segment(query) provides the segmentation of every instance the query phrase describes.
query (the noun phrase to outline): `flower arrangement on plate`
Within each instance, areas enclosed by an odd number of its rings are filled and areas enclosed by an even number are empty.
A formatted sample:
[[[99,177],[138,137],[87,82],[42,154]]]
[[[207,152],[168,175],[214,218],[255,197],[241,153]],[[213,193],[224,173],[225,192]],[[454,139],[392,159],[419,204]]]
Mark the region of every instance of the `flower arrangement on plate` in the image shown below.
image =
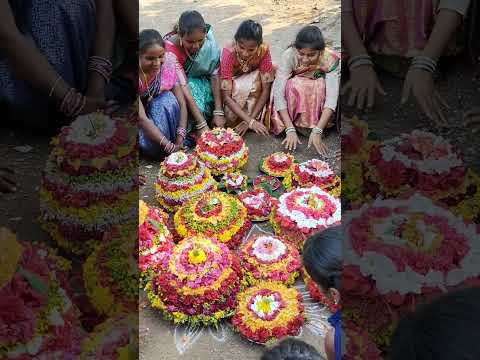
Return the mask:
[[[337,197],[339,197],[341,192],[341,184],[340,177],[335,175],[335,174],[327,163],[318,159],[312,159],[299,164],[295,164],[291,173],[284,178],[284,185],[287,190],[291,190],[292,187],[304,187],[317,186]]]
[[[273,207],[277,200],[268,194],[269,193],[261,188],[254,188],[254,189],[240,193],[238,196],[238,198],[243,204],[247,209],[248,215],[251,221],[258,222],[267,221],[269,218]]]
[[[163,258],[173,247],[173,237],[167,226],[168,220],[168,215],[164,213],[158,208],[148,206],[144,201],[139,200],[139,226],[138,230],[139,244],[139,260],[140,280],[139,285],[143,288],[156,272],[156,268]]]
[[[240,253],[242,268],[246,281],[251,285],[255,284],[261,281],[275,281],[283,283],[288,286],[292,285],[299,274],[299,270],[301,266],[301,260],[298,250],[288,242],[277,236],[261,234],[256,234],[244,244],[240,247]]]
[[[197,141],[196,152],[201,161],[209,168],[213,175],[220,175],[237,171],[244,167],[248,160],[249,151],[242,137],[235,133],[232,129],[215,128],[210,131],[204,132]]]
[[[84,335],[79,318],[79,312],[68,297],[67,273],[70,269],[70,263],[64,259],[56,255],[52,249],[36,244],[19,242],[12,232],[5,228],[0,228],[0,322],[1,326],[0,337],[0,358],[6,358],[29,359],[34,358],[45,359],[62,358],[66,356],[74,358],[79,354],[81,341]]]
[[[393,197],[410,190],[418,191],[433,199],[437,200],[449,194],[455,194],[465,181],[467,170],[459,151],[443,138],[432,133],[416,130],[383,142],[373,147],[370,154],[367,178],[378,187],[378,192],[384,197]]]
[[[207,325],[217,325],[223,319],[232,316],[235,306],[235,298],[242,285],[242,276],[239,259],[225,245],[216,240],[202,236],[194,236],[186,238],[177,244],[169,255],[165,257],[157,276],[148,284],[146,288],[152,307],[161,311],[165,317],[176,324]]]
[[[351,118],[343,118],[342,121],[341,137],[342,159],[348,161],[362,158],[364,160],[368,159],[369,147],[374,144],[369,141],[368,137],[370,133],[367,122],[361,120],[356,117]]]
[[[203,193],[217,189],[217,184],[211,175],[210,170],[192,154],[187,154],[184,152],[180,151],[171,154],[162,162],[155,185],[156,189],[156,197],[161,206],[169,212],[174,212],[184,203],[190,199]]]
[[[219,192],[209,192],[193,199],[185,204],[175,213],[174,220],[175,229],[180,237],[184,237],[192,235],[203,235],[214,238],[225,244],[231,249],[236,249],[251,226],[251,222],[248,218],[247,210],[240,200],[235,196]]]
[[[105,235],[104,243],[98,245],[87,259],[83,265],[84,283],[87,295],[96,311],[101,315],[114,316],[131,311],[137,311],[138,289],[138,283],[139,279],[138,268],[138,252],[136,238],[136,232],[133,228],[122,233],[116,229],[111,229],[113,230]]]
[[[318,187],[314,186],[307,188],[298,188],[286,193],[282,194],[273,209],[270,221],[276,234],[287,239],[301,249],[305,240],[316,232],[321,231],[331,226],[340,224],[341,218],[341,207],[340,200],[327,193]]]
[[[362,328],[367,330],[373,340],[380,349],[384,349],[388,345],[393,328],[382,329],[375,326],[381,317],[390,318],[411,309],[413,305],[450,290],[463,286],[479,277],[480,270],[477,264],[480,260],[478,239],[479,231],[475,224],[466,222],[448,210],[434,204],[431,200],[417,193],[406,199],[378,199],[371,204],[346,214],[344,254],[346,264],[342,273],[342,288],[349,302],[344,315]]]
[[[342,359],[347,360],[362,360],[366,359],[371,360],[384,360],[381,352],[375,344],[370,338],[367,332],[349,321],[343,321],[342,328],[345,334],[344,338],[345,340],[345,352],[342,356]]]
[[[275,282],[265,281],[246,289],[238,294],[238,304],[232,319],[232,323],[236,331],[251,341],[264,344],[278,341],[287,336],[297,336],[305,322],[304,311],[301,294],[294,288],[289,288],[282,284]]]
[[[266,174],[271,176],[278,177],[284,177],[289,174],[292,170],[294,165],[295,160],[294,156],[288,153],[281,152],[277,152],[267,156],[261,161],[260,166],[260,170]]]
[[[248,176],[244,175],[239,172],[232,172],[234,173],[229,173],[225,174],[222,178],[222,183],[225,188],[228,192],[234,192],[243,191],[247,190],[248,184]]]
[[[255,178],[253,182],[253,187],[255,188],[259,188],[257,187],[263,188],[263,184],[264,185],[268,186],[272,192],[278,190],[281,186],[282,184],[278,178],[268,175],[260,175]]]
[[[339,306],[329,299],[327,295],[322,290],[311,278],[303,266],[301,271],[305,286],[311,297],[313,299],[319,302],[323,305],[327,307],[327,308],[332,314],[336,312],[339,308]]]
[[[138,345],[135,339],[138,332],[138,314],[134,313],[129,315],[125,314],[110,318],[95,327],[93,331],[86,337],[82,344],[82,351],[79,358],[81,360],[97,359],[100,360],[127,360],[132,359],[132,354],[138,354]]]
[[[53,148],[47,161],[39,191],[40,203],[40,222],[42,227],[62,248],[77,255],[86,256],[90,253],[95,245],[101,242],[103,234],[113,226],[122,226],[130,222],[137,210],[135,205],[138,200],[138,168],[136,162],[137,158],[136,125],[121,119],[114,119],[100,113],[77,117],[69,126],[62,128],[60,135],[52,140]]]

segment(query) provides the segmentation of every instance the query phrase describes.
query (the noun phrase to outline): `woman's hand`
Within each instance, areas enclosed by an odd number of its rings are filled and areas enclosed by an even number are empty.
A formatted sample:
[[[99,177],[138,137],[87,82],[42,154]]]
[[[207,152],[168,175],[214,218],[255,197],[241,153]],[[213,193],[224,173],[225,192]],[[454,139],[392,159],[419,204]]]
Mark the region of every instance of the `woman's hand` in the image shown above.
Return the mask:
[[[327,155],[327,148],[323,141],[322,140],[322,135],[318,133],[315,133],[312,131],[309,138],[307,149],[308,149],[313,145],[319,154],[326,157]]]
[[[15,192],[16,190],[16,182],[14,178],[14,172],[11,168],[5,167],[0,167],[0,192],[2,193],[6,193]]]
[[[418,104],[427,117],[432,121],[433,121],[439,126],[447,126],[448,124],[444,114],[441,108],[442,105],[448,109],[448,105],[442,98],[435,88],[433,74],[425,70],[414,68],[410,68],[406,76],[404,84],[401,102],[405,104],[409,98],[410,92],[412,92]]]
[[[184,140],[185,139],[181,136],[177,136],[176,139],[175,144],[177,149],[180,150],[184,149],[184,144],[183,146]]]
[[[293,131],[287,133],[285,139],[282,141],[282,145],[285,144],[285,149],[289,151],[293,151],[296,150],[298,144],[302,144],[302,143],[299,139],[297,133]]]
[[[233,129],[238,135],[243,137],[243,135],[247,132],[249,128],[248,123],[247,123],[244,121],[243,121]]]
[[[256,133],[260,135],[267,136],[268,136],[269,133],[267,128],[261,122],[254,120],[250,122],[252,123],[251,124],[250,128]]]
[[[350,89],[350,95],[348,99],[348,106],[356,106],[360,110],[364,109],[365,105],[369,108],[373,107],[375,103],[375,93],[377,92],[382,95],[386,95],[386,93],[378,80],[377,75],[373,67],[369,65],[361,65],[351,71],[350,79],[341,90],[341,95],[346,95]]]
[[[93,113],[99,110],[103,110],[106,106],[107,105],[104,98],[92,97],[86,97],[86,101],[85,105],[80,113],[80,115]]]
[[[212,125],[215,127],[224,128],[226,124],[226,121],[225,116],[218,115],[214,115],[212,119]]]

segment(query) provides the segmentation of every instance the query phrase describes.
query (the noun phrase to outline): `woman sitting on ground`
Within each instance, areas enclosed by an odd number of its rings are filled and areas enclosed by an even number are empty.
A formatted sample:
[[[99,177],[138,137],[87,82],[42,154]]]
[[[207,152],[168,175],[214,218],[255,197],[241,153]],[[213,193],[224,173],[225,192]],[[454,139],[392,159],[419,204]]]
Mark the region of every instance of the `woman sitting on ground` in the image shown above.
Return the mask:
[[[285,131],[286,136],[283,142],[287,150],[295,150],[300,142],[297,132],[309,137],[308,147],[313,145],[320,154],[326,156],[328,150],[322,140],[323,131],[331,119],[336,109],[338,97],[340,76],[340,57],[333,51],[326,48],[324,39],[320,29],[315,26],[306,26],[298,33],[294,45],[290,47],[283,53],[280,66],[276,73],[276,78],[273,85],[273,94],[274,106],[270,126],[271,131],[277,136]]]
[[[240,24],[235,35],[235,42],[229,46],[224,48],[222,53],[220,70],[221,80],[221,86],[225,108],[226,127],[234,128],[242,137],[250,129],[259,134],[268,135],[268,129],[263,125],[262,120],[269,97],[272,83],[274,79],[274,70],[268,45],[263,42],[262,25],[252,20],[246,20]]]

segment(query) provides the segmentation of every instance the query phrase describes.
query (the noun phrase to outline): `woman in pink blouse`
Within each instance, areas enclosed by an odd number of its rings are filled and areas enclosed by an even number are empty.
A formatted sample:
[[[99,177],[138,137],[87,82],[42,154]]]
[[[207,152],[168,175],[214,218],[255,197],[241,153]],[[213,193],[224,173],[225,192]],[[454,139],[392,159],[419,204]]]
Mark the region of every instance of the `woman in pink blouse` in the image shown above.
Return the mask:
[[[252,20],[245,20],[239,27],[235,35],[235,43],[224,48],[222,52],[220,67],[221,85],[225,110],[226,126],[233,128],[242,136],[250,129],[259,134],[268,135],[268,129],[264,126],[262,119],[266,112],[266,108],[270,95],[271,86],[274,79],[274,70],[268,45],[263,43],[262,28],[260,24]]]

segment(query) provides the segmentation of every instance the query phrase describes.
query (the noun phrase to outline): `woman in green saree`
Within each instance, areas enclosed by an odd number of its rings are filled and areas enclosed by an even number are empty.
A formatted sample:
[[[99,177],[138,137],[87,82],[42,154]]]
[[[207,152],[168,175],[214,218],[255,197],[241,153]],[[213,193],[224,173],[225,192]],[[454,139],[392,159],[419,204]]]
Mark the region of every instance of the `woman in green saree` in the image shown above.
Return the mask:
[[[165,46],[167,51],[175,55],[177,64],[177,74],[184,93],[189,111],[189,117],[188,134],[197,129],[199,134],[209,129],[209,125],[215,127],[225,127],[225,121],[221,97],[219,73],[220,51],[215,40],[212,25],[206,24],[200,13],[196,11],[187,11],[181,14],[178,24],[173,31],[165,36]]]

